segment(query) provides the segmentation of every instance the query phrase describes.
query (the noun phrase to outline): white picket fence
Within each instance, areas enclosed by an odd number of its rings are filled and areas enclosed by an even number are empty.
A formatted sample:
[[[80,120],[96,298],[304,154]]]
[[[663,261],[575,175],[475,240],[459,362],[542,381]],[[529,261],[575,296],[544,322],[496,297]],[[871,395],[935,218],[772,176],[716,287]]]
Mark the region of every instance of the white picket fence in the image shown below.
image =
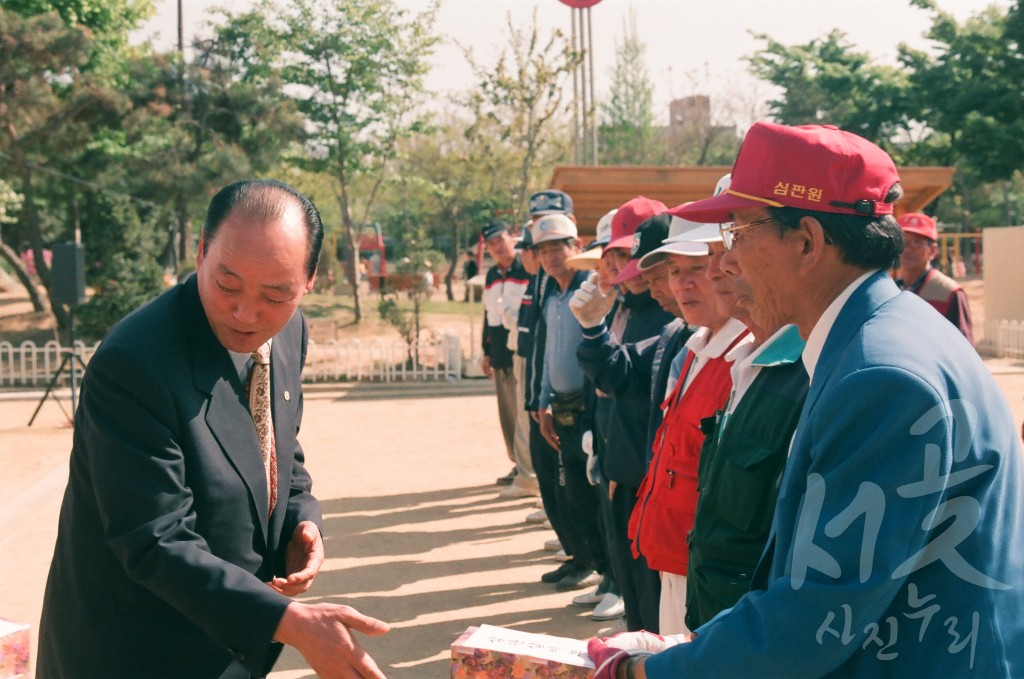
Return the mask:
[[[55,339],[47,342],[41,347],[30,341],[23,342],[16,347],[10,342],[0,341],[0,387],[12,387],[47,386],[57,372],[65,356],[65,349]],[[100,344],[89,345],[77,340],[74,348],[86,364]],[[70,365],[61,377],[61,386],[70,384]],[[81,365],[77,364],[76,368],[81,378]]]
[[[310,340],[304,372],[304,381],[311,382],[335,381],[339,380],[385,382],[428,380],[459,380],[462,374],[462,350],[460,337],[452,334],[442,334],[436,338],[420,342],[414,349],[401,339],[389,341],[373,338],[363,341],[357,339],[321,341],[317,343]]]
[[[413,352],[403,340],[386,341],[376,338],[363,341],[357,339],[309,343],[303,378],[307,382],[358,381],[391,382],[406,381],[459,380],[462,374],[462,357],[461,338],[451,334],[442,334],[420,342]],[[24,342],[17,346],[0,340],[0,387],[44,387],[50,384],[65,355],[65,349],[57,342],[51,340],[40,347],[33,342]],[[99,345],[76,342],[77,353],[87,364]],[[66,369],[59,381],[59,386],[70,385],[70,374]]]
[[[1024,358],[1024,321],[992,319],[986,319],[984,339],[979,343],[978,349],[983,355],[1001,358]]]

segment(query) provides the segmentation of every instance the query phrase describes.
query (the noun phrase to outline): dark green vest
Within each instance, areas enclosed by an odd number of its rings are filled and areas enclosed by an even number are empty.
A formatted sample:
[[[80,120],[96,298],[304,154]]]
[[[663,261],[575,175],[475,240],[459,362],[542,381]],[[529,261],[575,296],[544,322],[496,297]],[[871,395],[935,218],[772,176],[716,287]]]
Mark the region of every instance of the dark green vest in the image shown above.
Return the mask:
[[[793,363],[763,367],[727,421],[727,426],[721,427],[722,411],[702,422],[706,437],[701,451],[698,472],[698,501],[693,529],[688,537],[690,553],[688,570],[686,624],[692,631],[723,610],[730,607],[749,589],[750,579],[768,538],[778,490],[779,479],[786,463],[789,447],[808,390],[808,376],[800,360]]]

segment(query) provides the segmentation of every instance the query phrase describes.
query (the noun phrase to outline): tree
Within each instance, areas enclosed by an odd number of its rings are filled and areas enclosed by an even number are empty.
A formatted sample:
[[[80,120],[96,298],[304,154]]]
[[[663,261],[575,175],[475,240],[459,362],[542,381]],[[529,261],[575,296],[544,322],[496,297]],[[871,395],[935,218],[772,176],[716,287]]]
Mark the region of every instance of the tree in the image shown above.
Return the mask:
[[[152,0],[4,0],[4,9],[28,17],[56,12],[69,30],[81,27],[88,29],[94,39],[94,48],[90,53],[88,63],[84,68],[118,69],[120,63],[131,51],[128,40],[130,32],[138,27],[141,22],[151,16],[154,10]]]
[[[68,29],[55,13],[25,17],[0,9],[0,149],[12,162],[23,200],[21,233],[32,245],[35,268],[44,287],[50,289],[50,270],[44,258],[44,217],[39,213],[36,196],[36,172],[51,171],[49,159],[74,157],[86,144],[90,127],[103,124],[121,110],[124,101],[99,78],[82,72],[91,52],[91,42],[87,29]],[[51,308],[61,327],[66,325],[68,313],[51,299]],[[32,297],[35,291],[29,286],[28,294]]]
[[[163,288],[163,269],[158,259],[162,243],[157,238],[159,231],[151,224],[145,223],[132,201],[126,197],[99,195],[90,207],[96,214],[106,216],[105,228],[90,230],[90,237],[85,239],[90,261],[99,262],[89,274],[97,293],[76,310],[80,336],[92,340],[100,340],[116,322],[157,294]],[[150,216],[155,220],[164,215],[158,213]]]
[[[479,81],[478,87],[471,91],[466,102],[475,119],[467,131],[467,136],[476,143],[489,144],[496,142],[510,146],[517,157],[518,173],[514,184],[506,190],[507,202],[511,207],[513,221],[518,223],[526,212],[529,186],[537,180],[536,170],[546,162],[548,154],[562,155],[566,146],[558,141],[559,115],[568,113],[568,106],[563,100],[566,83],[584,56],[575,50],[560,30],[553,30],[545,40],[540,34],[535,9],[529,29],[516,27],[508,14],[509,41],[493,68],[483,67],[474,60],[471,52],[465,51],[466,57]],[[496,139],[490,136],[496,131],[500,134]]]
[[[1019,90],[1024,74],[1024,10],[1019,2],[1006,13],[992,6],[960,23],[950,14],[940,11],[932,0],[912,0],[912,4],[932,13],[932,25],[927,35],[937,48],[930,52],[901,47],[901,62],[909,72],[918,117],[927,123],[926,138],[914,150],[916,161],[956,165],[953,200],[942,209],[941,215],[944,219],[972,226],[1012,224],[1019,215],[1021,172],[1024,168],[1024,107]]]
[[[406,295],[412,306],[411,310],[403,307],[399,302],[399,295],[397,291],[390,295],[382,298],[378,305],[378,312],[382,319],[394,327],[400,334],[407,344],[407,365],[412,369],[420,365],[419,344],[422,328],[422,304],[429,298],[431,286],[427,281],[432,279],[433,270],[437,262],[444,258],[443,254],[430,248],[430,243],[423,228],[414,228],[406,245],[407,255],[395,262],[393,270],[402,278],[410,282]]]
[[[630,9],[629,21],[623,20],[623,42],[616,41],[616,60],[611,73],[611,88],[607,100],[601,104],[602,120],[599,137],[601,162],[607,164],[652,164],[654,159],[653,90],[645,59],[645,45],[640,41],[637,31],[635,10]]]
[[[910,0],[911,4],[932,13],[932,24],[927,34],[933,45],[927,52],[901,45],[899,67],[874,65],[866,54],[854,52],[839,31],[802,46],[786,47],[762,35],[768,46],[751,59],[752,71],[781,88],[781,96],[769,103],[775,117],[783,123],[832,123],[871,139],[891,153],[898,163],[955,165],[954,188],[944,206],[934,204],[927,209],[948,221],[979,225],[1011,222],[1018,211],[1020,173],[1024,166],[1024,103],[1018,87],[1024,76],[1024,20],[1020,1],[1006,14],[994,5],[959,24],[953,16],[938,9],[935,0]]]
[[[283,93],[284,84],[276,72],[250,68],[240,56],[236,26],[231,25],[195,42],[193,63],[182,64],[178,54],[156,54],[138,58],[126,67],[126,90],[133,108],[102,146],[108,161],[104,169],[107,181],[124,186],[126,191],[142,199],[169,208],[172,228],[167,232],[162,258],[169,268],[185,271],[191,266],[194,254],[193,215],[201,215],[213,190],[240,177],[259,175],[279,166],[281,157],[303,139],[303,120],[295,106]]]
[[[909,86],[906,73],[898,68],[874,64],[868,54],[855,51],[841,31],[833,30],[823,39],[812,40],[804,45],[786,46],[763,34],[754,36],[766,42],[766,46],[749,59],[752,73],[780,88],[781,95],[768,103],[771,114],[778,122],[791,125],[814,124],[832,124],[876,142],[888,151],[896,153],[895,140],[906,135],[910,126]]]
[[[1020,84],[1024,79],[1024,45],[1021,41],[1021,7],[1018,3],[1012,19],[993,6],[959,24],[952,15],[936,10],[928,37],[939,46],[937,56],[903,47],[900,58],[911,72],[910,81],[915,88],[921,117],[935,131],[947,135],[953,159],[964,161],[981,182],[1008,180],[1015,171],[1024,169],[1024,100],[1021,96]]]
[[[468,239],[474,239],[480,226],[497,210],[509,210],[507,187],[514,184],[518,165],[514,149],[499,142],[500,134],[495,123],[488,121],[478,121],[478,125],[491,126],[491,132],[467,137],[466,131],[470,124],[460,111],[444,110],[436,116],[437,123],[428,131],[404,141],[401,147],[395,180],[387,184],[381,200],[383,210],[379,211],[382,223],[389,223],[404,237],[406,223],[421,223],[434,243],[443,243],[448,266],[444,275],[448,300],[454,300],[453,277]],[[387,212],[402,215],[402,219],[389,219]]]
[[[302,169],[331,175],[344,229],[347,255],[346,273],[353,289],[355,319],[362,319],[358,279],[357,223],[366,223],[401,140],[426,126],[426,115],[420,107],[424,97],[423,79],[428,69],[427,60],[438,40],[432,31],[438,4],[433,0],[425,12],[411,17],[391,0],[339,0],[327,4],[313,0],[295,0],[287,5],[263,0],[254,11],[239,18],[253,25],[250,57],[266,67],[278,68],[289,87],[287,92],[305,118],[307,135],[304,155],[291,159]],[[367,191],[353,195],[353,187],[363,179],[369,179]]]
[[[3,241],[2,229],[5,224],[13,224],[17,222],[16,214],[21,210],[22,197],[13,190],[8,183],[0,179],[0,258],[7,263],[21,284],[29,293],[33,308],[37,311],[43,310],[43,304],[28,271],[15,250]]]

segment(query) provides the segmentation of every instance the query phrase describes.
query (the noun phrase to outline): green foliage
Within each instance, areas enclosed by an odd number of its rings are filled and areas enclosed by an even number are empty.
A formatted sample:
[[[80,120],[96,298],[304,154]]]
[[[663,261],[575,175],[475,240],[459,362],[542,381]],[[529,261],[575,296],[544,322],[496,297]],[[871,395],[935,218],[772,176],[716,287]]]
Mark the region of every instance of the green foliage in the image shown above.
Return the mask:
[[[424,101],[423,80],[428,68],[427,60],[438,40],[432,32],[438,5],[436,0],[422,13],[411,17],[392,0],[339,0],[328,4],[314,0],[294,0],[287,4],[263,0],[252,11],[232,18],[232,26],[246,26],[246,31],[236,30],[240,42],[235,54],[245,54],[253,71],[265,73],[277,70],[291,87],[286,91],[304,117],[306,133],[305,148],[291,159],[300,168],[332,177],[345,234],[343,241],[352,256],[347,266],[351,277],[356,272],[354,223],[366,223],[400,141],[426,127],[426,114],[419,105]],[[353,286],[356,321],[361,317],[358,286]],[[363,179],[370,180],[366,191],[356,194],[352,188]]]
[[[6,224],[11,224],[17,221],[16,213],[20,210],[23,198],[4,180],[0,178],[0,229]]]
[[[414,341],[413,331],[414,327],[412,316],[408,313],[407,309],[403,308],[396,297],[391,296],[381,300],[378,304],[378,312],[382,320],[395,328],[406,342],[410,344]]]
[[[76,311],[80,336],[92,340],[100,339],[120,319],[159,293],[163,287],[163,269],[157,262],[158,244],[153,237],[155,230],[140,219],[136,210],[124,201],[100,201],[96,209],[104,214],[107,226],[92,233],[83,234],[86,245],[86,259],[88,263],[88,280],[96,291],[92,298]]]
[[[1016,171],[1024,168],[1024,99],[1021,95],[1020,84],[1024,79],[1024,45],[1014,31],[1019,30],[1021,9],[1019,4],[1011,16],[1004,15],[994,6],[960,24],[949,14],[936,12],[928,37],[940,46],[937,56],[904,48],[901,59],[911,72],[910,81],[915,89],[921,118],[934,130],[948,137],[951,160],[981,183],[1007,179]]]
[[[786,46],[765,35],[755,36],[766,43],[766,47],[749,59],[753,74],[781,88],[781,96],[768,102],[770,110],[777,122],[793,125],[810,124],[833,124],[869,139],[892,151],[894,138],[907,130],[909,121],[909,90],[906,73],[896,68],[874,64],[867,53],[855,51],[842,32],[834,30],[823,39],[812,40],[804,45]]]
[[[515,183],[508,188],[507,199],[499,199],[513,206],[512,221],[519,223],[526,214],[530,187],[538,184],[537,168],[544,165],[549,154],[561,155],[567,147],[558,136],[558,125],[563,122],[568,110],[565,96],[569,79],[583,59],[560,30],[551,31],[545,39],[541,34],[534,10],[531,26],[523,28],[514,25],[508,14],[508,42],[494,67],[483,67],[474,61],[471,52],[465,54],[480,84],[469,93],[466,103],[475,119],[466,132],[468,138],[482,145],[500,145],[510,150],[518,168]]]
[[[447,269],[443,276],[448,283],[458,266],[460,253],[471,243],[475,243],[480,225],[496,213],[509,214],[511,210],[509,187],[516,183],[518,163],[514,149],[500,142],[496,126],[483,120],[492,132],[477,139],[464,134],[471,123],[462,112],[448,108],[437,115],[430,129],[400,143],[393,176],[382,186],[380,207],[375,212],[387,235],[401,246],[413,228],[422,226],[426,240],[446,253]],[[434,270],[442,274],[441,260],[434,260]],[[449,285],[445,291],[453,300],[454,294]],[[550,167],[539,167],[540,172],[550,172]],[[395,249],[399,257],[406,254]]]
[[[899,67],[875,65],[866,54],[854,51],[841,33],[835,30],[824,39],[789,47],[762,35],[767,46],[750,59],[752,72],[779,87],[782,95],[769,103],[775,119],[788,124],[831,123],[860,134],[886,148],[900,164],[952,165],[957,167],[953,190],[943,198],[944,204],[928,208],[948,223],[958,223],[965,229],[1016,222],[1021,218],[1018,184],[1024,165],[1024,103],[1019,84],[1024,81],[1024,4],[1019,1],[1006,12],[994,5],[960,23],[951,15],[940,10],[935,0],[911,0],[911,4],[932,14],[932,24],[927,34],[933,45],[927,52],[901,45]]]
[[[600,150],[599,157],[602,164],[637,165],[651,164],[654,160],[653,87],[645,61],[645,45],[641,42],[637,33],[635,10],[630,9],[629,22],[623,21],[623,42],[616,41],[616,60],[611,75],[610,98],[601,105],[602,119],[599,137]]]
[[[88,34],[82,30],[66,28],[54,13],[24,18],[0,8],[0,117],[0,127],[5,133],[0,141],[5,146],[15,143],[33,143],[46,137],[65,119],[66,97],[72,84],[76,81],[81,67],[87,60],[92,48]]]
[[[140,26],[141,22],[151,16],[154,10],[152,0],[4,0],[3,9],[27,17],[56,13],[68,29],[86,28],[95,41],[96,49],[90,53],[89,66],[111,73],[117,69],[119,61],[130,56],[133,52],[128,43],[130,32]]]
[[[403,244],[406,254],[391,263],[388,277],[392,280],[399,280],[404,282],[406,286],[405,294],[411,303],[411,310],[399,304],[397,291],[389,297],[383,298],[378,305],[378,312],[383,320],[396,328],[407,344],[410,364],[415,365],[418,360],[418,346],[421,330],[423,304],[429,297],[432,291],[433,274],[438,264],[446,259],[444,254],[431,248],[422,225],[410,229]]]

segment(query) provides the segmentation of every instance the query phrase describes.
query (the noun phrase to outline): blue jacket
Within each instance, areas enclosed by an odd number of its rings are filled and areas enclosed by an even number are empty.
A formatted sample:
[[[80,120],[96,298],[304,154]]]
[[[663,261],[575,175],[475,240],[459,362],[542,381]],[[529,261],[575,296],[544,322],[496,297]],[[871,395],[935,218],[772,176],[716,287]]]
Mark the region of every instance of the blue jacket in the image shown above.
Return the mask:
[[[646,470],[646,429],[652,404],[650,391],[638,390],[632,394],[618,395],[611,399],[604,428],[606,439],[600,442],[600,460],[604,477],[634,489],[639,487]],[[639,295],[627,293],[622,296],[622,304],[629,312],[621,340],[625,344],[633,344],[652,338],[657,339],[664,325],[673,318],[646,292]]]
[[[581,367],[597,388],[617,399],[648,398],[650,404],[647,429],[644,435],[644,469],[649,464],[654,436],[661,424],[662,412],[660,406],[664,398],[673,357],[685,348],[685,342],[694,332],[680,319],[674,319],[662,327],[660,334],[635,343],[621,344],[612,337],[603,323],[595,328],[584,329],[584,338],[577,350],[577,359]]]
[[[1006,400],[965,337],[919,297],[900,292],[885,272],[877,272],[860,286],[843,307],[823,347],[799,421],[778,498],[769,541],[748,595],[698,630],[694,642],[674,647],[646,661],[648,678],[688,677],[1024,677],[1024,478],[1020,447]]]
[[[541,323],[541,311],[548,295],[558,284],[542,270],[532,276],[522,298],[518,319],[519,323],[518,332],[517,354],[525,359],[524,383],[525,407],[527,411],[539,411],[539,395],[541,386],[545,337],[544,333],[545,329]]]

